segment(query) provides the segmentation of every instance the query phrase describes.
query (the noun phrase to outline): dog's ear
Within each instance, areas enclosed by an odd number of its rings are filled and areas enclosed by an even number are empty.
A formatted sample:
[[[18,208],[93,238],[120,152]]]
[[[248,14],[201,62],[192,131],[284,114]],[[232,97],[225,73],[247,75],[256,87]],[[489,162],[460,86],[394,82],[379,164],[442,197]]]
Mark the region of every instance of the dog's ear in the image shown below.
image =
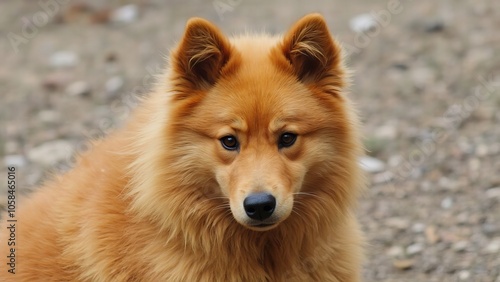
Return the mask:
[[[336,87],[342,87],[344,74],[342,63],[342,49],[333,39],[330,34],[326,23],[322,16],[318,14],[309,14],[304,17],[294,24],[285,35],[280,45],[281,51],[288,61],[297,77],[305,83],[315,83],[326,77],[332,78],[337,77],[337,81],[332,81]]]
[[[184,35],[178,47],[172,54],[173,66],[176,73],[181,76],[185,83],[189,83],[189,86],[195,89],[206,89],[212,86],[217,80],[221,74],[222,69],[229,59],[231,51],[231,46],[228,40],[216,26],[206,20],[199,18],[193,18],[188,21]]]

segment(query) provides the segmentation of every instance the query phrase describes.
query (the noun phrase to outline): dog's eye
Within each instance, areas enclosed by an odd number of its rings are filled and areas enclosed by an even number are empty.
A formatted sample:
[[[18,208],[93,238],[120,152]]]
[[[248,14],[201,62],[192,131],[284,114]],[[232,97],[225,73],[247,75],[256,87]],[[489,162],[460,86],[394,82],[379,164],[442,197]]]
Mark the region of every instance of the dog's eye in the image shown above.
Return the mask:
[[[229,136],[222,137],[220,140],[223,147],[227,150],[233,151],[238,149],[239,145],[238,141],[236,137],[231,135],[227,135]]]
[[[295,142],[297,138],[297,135],[292,133],[286,132],[281,135],[279,139],[278,146],[279,148],[288,147],[292,146]]]

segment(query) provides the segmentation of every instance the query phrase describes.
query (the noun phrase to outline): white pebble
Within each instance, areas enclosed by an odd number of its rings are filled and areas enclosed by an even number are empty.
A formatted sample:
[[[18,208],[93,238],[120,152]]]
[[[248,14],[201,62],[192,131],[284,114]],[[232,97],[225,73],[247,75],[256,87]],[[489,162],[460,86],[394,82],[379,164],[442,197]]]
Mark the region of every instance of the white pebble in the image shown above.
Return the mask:
[[[385,163],[375,158],[367,156],[363,156],[359,161],[360,164],[362,168],[363,169],[368,172],[374,173],[381,172],[385,169]]]
[[[369,14],[361,14],[356,16],[349,21],[349,25],[352,30],[359,33],[365,32],[375,28],[377,24],[377,23],[373,16]]]
[[[21,167],[25,166],[27,162],[24,156],[20,155],[6,155],[4,158],[4,163],[6,166],[10,166]]]
[[[468,281],[470,277],[470,272],[466,270],[463,270],[458,273],[458,277],[460,280],[464,280]]]
[[[115,93],[119,91],[122,87],[124,84],[124,79],[119,76],[114,76],[107,81],[105,87],[107,92],[110,93]]]
[[[136,20],[138,16],[138,11],[139,13],[137,6],[132,4],[130,4],[121,7],[113,11],[111,15],[111,21],[117,23],[130,23]]]
[[[54,67],[62,68],[71,67],[75,66],[78,62],[78,57],[76,53],[69,51],[61,51],[54,53],[50,58],[50,65]]]
[[[448,209],[452,207],[453,203],[453,201],[451,197],[446,197],[441,203],[441,207],[444,209]]]
[[[496,198],[500,198],[500,187],[494,187],[496,188],[491,188],[487,190],[486,189],[486,194],[487,198],[491,199]]]
[[[88,84],[84,81],[76,81],[68,86],[66,89],[66,93],[70,96],[75,96],[86,95],[90,93],[90,88]]]
[[[414,243],[416,244],[409,245],[406,249],[406,253],[411,256],[422,252],[424,248],[424,246],[420,243]]]

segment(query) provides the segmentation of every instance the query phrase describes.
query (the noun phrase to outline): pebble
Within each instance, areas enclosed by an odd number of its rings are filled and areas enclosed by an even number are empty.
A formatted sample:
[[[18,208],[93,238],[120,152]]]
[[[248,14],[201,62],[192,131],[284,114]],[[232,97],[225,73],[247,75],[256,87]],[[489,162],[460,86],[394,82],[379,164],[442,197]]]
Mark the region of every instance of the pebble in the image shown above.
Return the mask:
[[[55,53],[50,57],[49,62],[50,60],[50,65],[57,68],[64,68],[73,67],[77,65],[79,60],[77,54],[71,51],[60,51]]]
[[[465,270],[461,270],[458,274],[458,277],[460,280],[469,281],[471,275],[469,271]]]
[[[391,217],[393,218],[388,218],[385,223],[386,225],[386,226],[394,228],[401,230],[405,230],[409,228],[410,226],[410,221],[404,218],[396,217]]]
[[[372,173],[376,173],[381,172],[386,169],[384,168],[386,167],[384,163],[380,160],[369,156],[363,156],[359,161],[360,164],[362,168],[366,171]]]
[[[396,138],[397,136],[397,129],[395,126],[391,125],[385,125],[376,129],[374,133],[376,137],[380,139],[391,140]]]
[[[486,191],[486,197],[489,199],[499,198],[500,200],[500,187],[493,187],[495,188],[491,188],[487,190]]]
[[[112,78],[108,79],[105,85],[106,90],[108,93],[113,94],[117,92],[123,87],[124,83],[124,81],[122,77],[118,76],[113,76]]]
[[[422,252],[424,248],[423,244],[419,243],[415,243],[411,245],[409,245],[406,249],[406,253],[410,256],[412,256],[418,254]]]
[[[448,209],[452,207],[453,205],[453,199],[450,197],[446,197],[446,198],[442,200],[441,205],[442,208],[444,209]]]
[[[432,225],[426,227],[425,232],[426,239],[428,243],[433,244],[437,243],[440,239],[439,235],[437,233],[436,227]]]
[[[393,262],[393,266],[401,270],[407,270],[411,269],[414,265],[414,260],[407,259],[405,260],[397,260]]]
[[[404,248],[401,246],[393,246],[387,251],[387,255],[394,258],[400,258],[404,256]]]
[[[438,259],[432,258],[427,258],[423,263],[422,268],[424,273],[430,273],[436,270],[440,264],[441,263],[436,260]]]
[[[4,153],[7,154],[14,154],[18,153],[21,149],[20,150],[20,146],[19,142],[11,141],[6,141],[4,147]]]
[[[369,31],[377,27],[377,23],[374,17],[370,14],[361,14],[356,16],[349,21],[349,25],[351,29],[355,32],[360,33],[364,32]]]
[[[484,252],[488,254],[494,254],[500,252],[500,238],[495,238],[497,239],[494,239],[485,247]]]
[[[416,67],[411,70],[411,76],[412,80],[417,87],[422,88],[434,81],[435,74],[433,70],[429,68],[425,67]]]
[[[437,20],[435,21],[429,22],[425,24],[424,29],[425,31],[429,33],[440,32],[444,30],[445,26],[443,22],[439,20]]]
[[[500,233],[500,226],[489,223],[486,223],[482,224],[482,230],[485,235],[490,236],[494,235],[498,233]]]
[[[28,158],[33,162],[40,165],[48,166],[52,166],[57,163],[63,161],[69,161],[73,153],[73,148],[70,142],[65,140],[56,140],[44,143],[32,149],[28,153]]]
[[[439,187],[443,189],[444,190],[450,191],[454,191],[458,189],[456,181],[452,180],[449,178],[445,177],[441,177],[438,182]]]
[[[66,93],[70,96],[89,96],[89,95],[91,91],[90,87],[87,82],[83,81],[76,81],[69,85],[66,89]]]
[[[468,164],[469,168],[470,171],[473,172],[479,171],[481,168],[481,161],[477,158],[474,158],[470,159]]]
[[[58,112],[51,110],[43,110],[39,112],[37,116],[38,120],[39,120],[45,123],[54,123],[60,120],[60,115]]]
[[[70,80],[70,76],[62,71],[58,71],[52,73],[48,75],[43,79],[42,84],[43,88],[44,88],[50,91],[54,91],[64,87],[68,82]]]
[[[484,145],[485,144],[480,144],[475,148],[475,152],[478,157],[483,157],[488,155],[489,153],[488,146]]]
[[[424,232],[426,228],[425,224],[421,223],[416,223],[414,224],[413,224],[411,228],[414,233],[420,233]]]
[[[131,4],[120,7],[111,13],[111,22],[118,23],[130,23],[134,22],[137,19],[139,12],[138,6]]]
[[[394,173],[390,171],[386,171],[379,173],[375,174],[372,178],[372,182],[374,185],[381,184],[387,184],[393,181],[394,179]]]
[[[464,252],[467,248],[469,244],[467,241],[459,241],[453,244],[453,250],[456,252],[461,253],[459,252]]]
[[[5,166],[23,167],[25,166],[27,162],[26,158],[22,155],[6,155],[4,158],[4,162]]]

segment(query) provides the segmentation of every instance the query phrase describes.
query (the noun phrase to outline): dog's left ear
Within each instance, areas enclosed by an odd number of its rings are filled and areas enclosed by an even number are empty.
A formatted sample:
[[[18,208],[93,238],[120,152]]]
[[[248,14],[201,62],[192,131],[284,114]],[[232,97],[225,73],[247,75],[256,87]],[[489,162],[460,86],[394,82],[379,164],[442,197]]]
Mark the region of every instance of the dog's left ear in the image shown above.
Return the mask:
[[[309,14],[295,23],[285,35],[280,47],[281,51],[288,61],[299,80],[305,83],[316,83],[325,78],[334,79],[329,82],[332,86],[340,88],[344,86],[343,77],[344,79],[344,70],[342,66],[342,50],[338,43],[333,40],[330,34],[326,23],[322,16],[318,14]]]
[[[206,20],[199,18],[193,18],[188,21],[184,35],[181,42],[176,50],[172,53],[173,64],[176,74],[180,74],[182,80],[184,85],[196,90],[202,90],[213,86],[221,74],[223,68],[229,59],[231,51],[231,46],[228,40],[216,26]]]

